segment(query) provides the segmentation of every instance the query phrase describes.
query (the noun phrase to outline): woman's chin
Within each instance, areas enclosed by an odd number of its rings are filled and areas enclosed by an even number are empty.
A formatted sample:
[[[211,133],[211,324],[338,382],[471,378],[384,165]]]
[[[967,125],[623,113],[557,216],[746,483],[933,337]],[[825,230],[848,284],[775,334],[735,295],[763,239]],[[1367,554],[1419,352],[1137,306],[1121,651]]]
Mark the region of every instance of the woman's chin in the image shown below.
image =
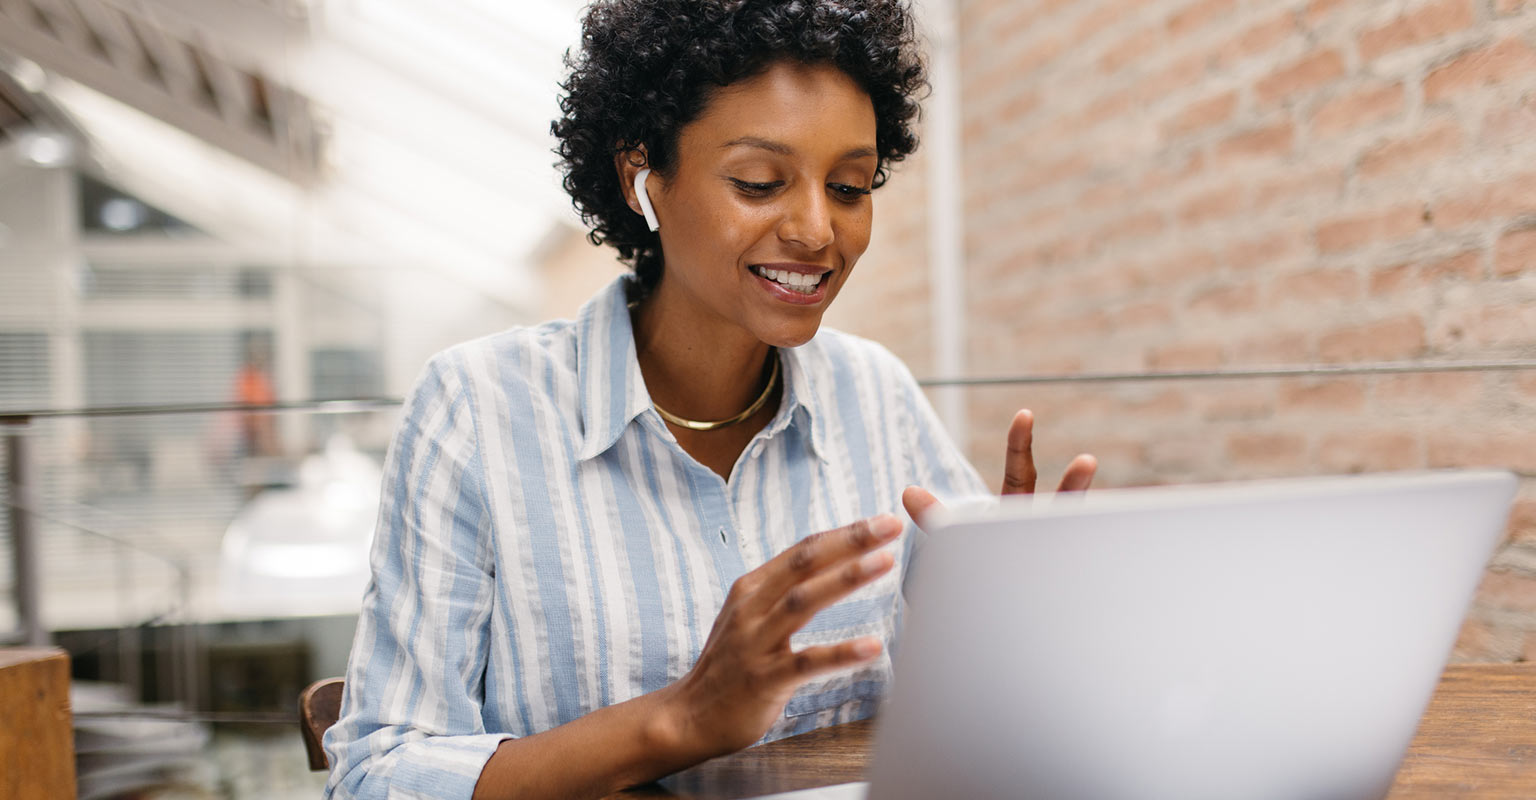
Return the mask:
[[[759,331],[759,339],[772,347],[785,348],[794,348],[805,344],[812,340],[820,328],[820,315],[813,321],[797,321],[792,324],[774,326],[771,330]]]

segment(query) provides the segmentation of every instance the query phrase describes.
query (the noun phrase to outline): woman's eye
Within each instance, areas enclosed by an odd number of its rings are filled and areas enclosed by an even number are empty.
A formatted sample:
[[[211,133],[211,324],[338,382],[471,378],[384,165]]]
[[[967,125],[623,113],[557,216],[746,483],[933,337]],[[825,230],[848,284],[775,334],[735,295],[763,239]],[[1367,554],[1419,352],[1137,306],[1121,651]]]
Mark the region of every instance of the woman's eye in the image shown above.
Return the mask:
[[[872,190],[864,187],[845,184],[829,184],[829,188],[841,199],[849,202],[853,202],[863,196],[871,194]]]
[[[744,181],[732,178],[731,181],[736,187],[740,191],[750,196],[766,196],[776,189],[783,185],[783,181],[778,181],[762,183]]]

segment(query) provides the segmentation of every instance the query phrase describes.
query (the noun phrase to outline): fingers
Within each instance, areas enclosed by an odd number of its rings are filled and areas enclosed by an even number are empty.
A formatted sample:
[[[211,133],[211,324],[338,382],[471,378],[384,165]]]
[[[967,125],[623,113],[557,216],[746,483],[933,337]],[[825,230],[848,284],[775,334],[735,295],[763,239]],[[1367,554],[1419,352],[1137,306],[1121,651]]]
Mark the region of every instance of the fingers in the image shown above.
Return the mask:
[[[840,528],[807,537],[741,578],[733,591],[745,595],[742,599],[743,604],[754,609],[768,609],[779,603],[790,589],[832,566],[855,562],[857,557],[874,550],[894,540],[902,530],[902,523],[892,514],[881,514]]]
[[[1080,454],[1071,461],[1064,473],[1058,491],[1083,491],[1087,490],[1097,471],[1097,461],[1094,456],[1087,454]]]
[[[873,660],[880,654],[883,648],[881,640],[873,637],[864,637],[829,645],[808,647],[793,654],[786,662],[786,667],[790,674],[785,677],[801,683],[818,675],[851,667]]]
[[[1032,436],[1033,414],[1029,409],[1021,409],[1012,420],[1007,437],[1007,448],[1004,465],[1004,473],[1001,494],[1034,493],[1037,475],[1032,453]]]
[[[895,557],[889,550],[882,549],[865,554],[860,558],[832,566],[796,584],[788,589],[764,625],[764,633],[773,639],[787,638],[806,624],[816,613],[888,573],[894,567]]]
[[[902,502],[905,510],[909,517],[915,521],[920,523],[922,515],[931,509],[942,506],[934,495],[921,487],[911,486],[905,489],[902,495]]]

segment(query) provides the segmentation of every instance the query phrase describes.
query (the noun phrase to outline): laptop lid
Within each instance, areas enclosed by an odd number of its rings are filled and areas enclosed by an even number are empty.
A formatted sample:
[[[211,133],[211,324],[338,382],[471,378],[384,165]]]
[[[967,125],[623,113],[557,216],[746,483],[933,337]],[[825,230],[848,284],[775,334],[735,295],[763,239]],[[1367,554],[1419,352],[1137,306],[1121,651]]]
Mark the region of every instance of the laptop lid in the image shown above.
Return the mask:
[[[895,687],[877,726],[871,798],[992,797],[1111,798],[1378,798],[1385,793],[1436,684],[1491,551],[1502,535],[1517,479],[1505,471],[1461,471],[1270,481],[1209,486],[1096,491],[1077,497],[1007,498],[991,510],[937,512],[924,522],[931,534],[911,570],[906,625],[895,658]]]

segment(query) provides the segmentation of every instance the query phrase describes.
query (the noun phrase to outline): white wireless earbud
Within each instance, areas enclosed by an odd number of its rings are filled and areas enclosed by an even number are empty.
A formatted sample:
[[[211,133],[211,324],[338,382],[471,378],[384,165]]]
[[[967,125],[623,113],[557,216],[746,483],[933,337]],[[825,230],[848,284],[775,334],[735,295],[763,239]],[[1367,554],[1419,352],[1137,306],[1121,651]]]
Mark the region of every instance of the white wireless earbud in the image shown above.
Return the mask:
[[[659,223],[646,188],[646,180],[651,172],[650,167],[638,171],[635,176],[634,187],[638,202],[641,208],[649,230],[653,232],[659,230]]]

